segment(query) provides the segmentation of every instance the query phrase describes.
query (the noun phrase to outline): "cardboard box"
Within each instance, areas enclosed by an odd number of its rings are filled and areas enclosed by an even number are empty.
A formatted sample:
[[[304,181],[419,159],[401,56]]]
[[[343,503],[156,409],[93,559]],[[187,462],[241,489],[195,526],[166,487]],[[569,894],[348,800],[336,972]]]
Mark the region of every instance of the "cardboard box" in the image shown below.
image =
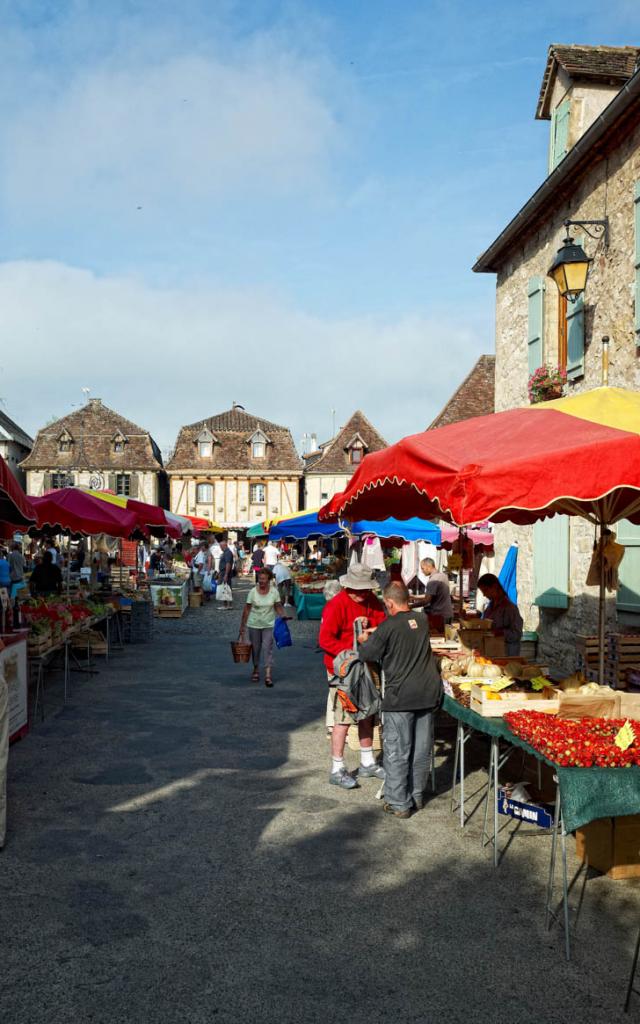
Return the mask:
[[[640,814],[614,818],[599,819],[576,831],[576,853],[579,859],[614,880],[640,877]]]
[[[503,659],[507,657],[505,641],[503,637],[498,637],[491,635],[486,635],[483,639],[483,651],[484,657],[491,659],[496,658]]]

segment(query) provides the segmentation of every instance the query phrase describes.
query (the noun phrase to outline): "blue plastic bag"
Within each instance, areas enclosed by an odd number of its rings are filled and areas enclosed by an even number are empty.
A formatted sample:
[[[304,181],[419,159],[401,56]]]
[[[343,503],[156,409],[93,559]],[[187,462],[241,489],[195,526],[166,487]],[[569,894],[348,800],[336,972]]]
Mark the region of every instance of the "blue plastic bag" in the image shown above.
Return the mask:
[[[288,624],[283,618],[278,617],[275,622],[273,632],[275,642],[278,649],[292,646],[292,640]]]

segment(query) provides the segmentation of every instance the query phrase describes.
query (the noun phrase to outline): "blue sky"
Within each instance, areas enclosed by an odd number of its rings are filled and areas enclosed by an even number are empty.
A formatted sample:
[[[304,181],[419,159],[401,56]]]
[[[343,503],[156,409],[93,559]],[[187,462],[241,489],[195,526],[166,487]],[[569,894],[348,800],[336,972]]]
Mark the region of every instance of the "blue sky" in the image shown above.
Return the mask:
[[[493,277],[472,275],[472,263],[545,175],[548,125],[533,118],[549,42],[639,43],[640,16],[631,0],[581,4],[580,15],[551,2],[314,2],[112,0],[108,3],[4,0],[0,5],[0,215],[3,223],[0,274],[0,392],[5,410],[31,431],[80,402],[82,386],[152,431],[163,448],[169,448],[179,427],[240,401],[251,411],[291,426],[297,440],[305,430],[328,436],[334,407],[338,424],[360,406],[391,441],[428,424],[479,354],[493,349]]]

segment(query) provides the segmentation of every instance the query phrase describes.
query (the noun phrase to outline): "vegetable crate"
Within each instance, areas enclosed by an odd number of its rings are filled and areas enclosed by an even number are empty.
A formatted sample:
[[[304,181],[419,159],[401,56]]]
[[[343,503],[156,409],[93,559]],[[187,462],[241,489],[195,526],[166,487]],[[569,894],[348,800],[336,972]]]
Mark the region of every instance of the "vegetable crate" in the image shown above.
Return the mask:
[[[554,697],[548,698],[530,695],[520,692],[511,693],[506,689],[499,693],[492,693],[485,684],[476,683],[472,684],[470,709],[483,717],[502,717],[508,712],[521,710],[536,711],[553,714],[559,711],[559,700],[557,691],[553,690]]]

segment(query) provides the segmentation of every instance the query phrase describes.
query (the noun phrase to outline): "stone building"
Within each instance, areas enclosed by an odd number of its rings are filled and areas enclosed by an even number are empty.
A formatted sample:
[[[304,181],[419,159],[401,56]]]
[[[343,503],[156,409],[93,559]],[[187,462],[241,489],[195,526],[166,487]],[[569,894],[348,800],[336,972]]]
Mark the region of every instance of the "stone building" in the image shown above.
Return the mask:
[[[20,464],[28,454],[33,446],[33,440],[12,420],[6,414],[0,410],[0,456],[4,459],[12,473],[22,488],[26,489],[26,475]]]
[[[479,357],[471,370],[440,412],[426,429],[431,430],[470,418],[494,413],[495,404],[495,356],[486,354]]]
[[[314,451],[310,452],[304,456],[304,507],[310,509],[318,508],[346,487],[353,473],[366,455],[387,448],[387,442],[361,411],[357,410],[332,439],[322,444]]]
[[[550,121],[549,174],[544,182],[477,261],[473,270],[497,275],[496,312],[496,411],[527,404],[528,376],[543,363],[567,368],[567,394],[599,386],[602,381],[601,337],[611,338],[609,384],[633,388],[639,386],[640,302],[640,77],[637,47],[550,46],[535,117]],[[594,528],[580,519],[557,516],[532,528],[497,527],[497,564],[512,541],[519,541],[518,580],[519,602],[527,627],[540,628],[543,657],[560,667],[572,668],[575,633],[594,633],[597,623],[597,589],[584,586],[594,539]],[[608,239],[596,225],[573,225],[570,232],[593,260],[584,294],[574,303],[561,299],[548,270],[565,236],[564,221],[607,220]],[[608,600],[609,615],[624,623],[640,624],[640,529],[621,522],[617,538],[627,546],[617,598]]]
[[[289,429],[246,412],[243,407],[234,403],[231,409],[180,429],[174,452],[167,466],[170,483],[170,509],[176,513],[202,516],[216,521],[228,529],[242,529],[271,515],[284,515],[297,512],[299,508],[299,483],[302,476],[302,466]]]
[[[102,403],[100,398],[91,398],[83,407],[47,425],[38,431],[32,450],[21,464],[27,475],[27,493],[38,496],[50,490],[68,486],[82,486],[105,489],[153,504],[164,504],[164,474],[160,450],[149,433]]]

